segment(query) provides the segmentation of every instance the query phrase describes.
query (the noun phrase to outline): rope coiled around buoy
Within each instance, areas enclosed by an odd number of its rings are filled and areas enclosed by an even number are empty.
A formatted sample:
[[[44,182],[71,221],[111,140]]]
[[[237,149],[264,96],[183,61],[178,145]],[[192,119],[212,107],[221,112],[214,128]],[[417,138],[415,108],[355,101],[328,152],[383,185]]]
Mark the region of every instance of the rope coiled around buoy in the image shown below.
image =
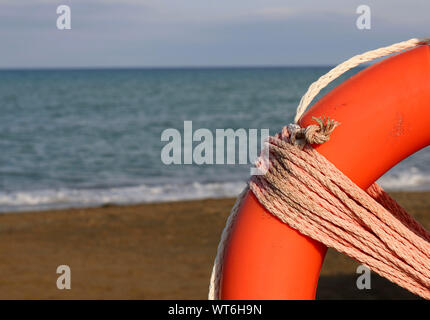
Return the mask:
[[[269,138],[270,165],[265,176],[252,176],[248,186],[263,206],[275,216],[288,225],[304,234],[354,258],[381,275],[414,293],[428,299],[430,298],[430,234],[391,198],[375,183],[366,191],[362,190],[312,147],[308,144],[302,149],[293,144],[288,129],[284,129],[281,134]]]
[[[430,299],[430,234],[399,205],[375,183],[366,190],[361,189],[312,147],[312,144],[321,144],[329,140],[330,135],[339,123],[329,119],[315,119],[317,123],[302,129],[296,124],[312,100],[320,90],[339,75],[360,63],[372,60],[391,53],[396,52],[429,42],[429,39],[412,39],[404,42],[356,56],[335,68],[312,84],[300,102],[295,119],[296,123],[284,127],[280,133],[268,139],[266,144],[269,154],[269,161],[257,160],[256,165],[265,175],[253,176],[235,203],[222,234],[214,264],[209,289],[209,299],[218,299],[221,274],[226,245],[241,203],[245,195],[250,191],[254,193],[260,203],[272,214],[291,227],[310,237],[352,257],[391,281],[424,298]]]

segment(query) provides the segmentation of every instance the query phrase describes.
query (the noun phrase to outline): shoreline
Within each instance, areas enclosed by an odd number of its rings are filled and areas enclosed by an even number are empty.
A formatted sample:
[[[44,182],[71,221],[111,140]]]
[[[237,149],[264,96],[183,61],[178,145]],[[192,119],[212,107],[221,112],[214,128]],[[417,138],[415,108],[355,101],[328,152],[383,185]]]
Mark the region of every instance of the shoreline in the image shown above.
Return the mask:
[[[180,204],[195,203],[203,201],[222,201],[229,200],[234,202],[237,197],[202,197],[204,198],[170,200],[160,201],[152,201],[144,202],[146,201],[131,203],[109,203],[96,205],[82,206],[59,207],[47,208],[40,208],[20,210],[12,210],[0,211],[0,215],[27,214],[36,214],[54,212],[66,212],[81,211],[83,210],[88,211],[109,208],[136,208],[148,205],[160,205],[176,203]],[[397,201],[408,201],[404,195],[412,195],[419,198],[427,196],[430,197],[430,191],[390,191],[384,190]]]
[[[0,299],[206,299],[209,278],[219,239],[227,217],[234,202],[235,198],[226,198],[126,205],[106,205],[100,207],[0,213],[0,250],[3,254],[0,264]],[[317,297],[327,299],[374,299],[417,298],[405,290],[372,273],[372,290],[357,291],[355,284],[357,263],[348,257],[329,249],[321,274]],[[423,224],[426,229],[430,229],[430,192],[396,192],[390,194]],[[63,263],[71,267],[72,290],[57,290],[56,285],[56,268]]]

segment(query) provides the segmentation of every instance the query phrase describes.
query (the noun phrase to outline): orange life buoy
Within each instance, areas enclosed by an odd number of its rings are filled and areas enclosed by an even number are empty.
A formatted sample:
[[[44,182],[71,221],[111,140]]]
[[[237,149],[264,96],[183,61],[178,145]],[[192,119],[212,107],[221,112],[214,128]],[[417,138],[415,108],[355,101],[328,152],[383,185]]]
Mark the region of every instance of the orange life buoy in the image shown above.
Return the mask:
[[[361,188],[365,189],[396,164],[410,155],[430,144],[430,48],[427,44],[416,48],[386,59],[360,72],[334,89],[322,98],[304,114],[298,123],[303,127],[312,123],[312,117],[331,117],[342,124],[331,134],[330,141],[314,147],[324,156]],[[270,214],[258,201],[252,192],[248,192],[242,203],[227,244],[223,264],[220,286],[220,299],[314,299],[320,271],[327,248],[322,244],[299,233]]]

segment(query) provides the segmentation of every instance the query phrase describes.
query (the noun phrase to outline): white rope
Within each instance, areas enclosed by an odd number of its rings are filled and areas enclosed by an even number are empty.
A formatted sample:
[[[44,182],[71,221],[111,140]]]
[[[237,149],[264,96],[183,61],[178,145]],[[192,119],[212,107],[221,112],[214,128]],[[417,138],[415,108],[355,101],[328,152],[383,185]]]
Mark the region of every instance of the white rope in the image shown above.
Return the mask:
[[[321,77],[310,86],[298,105],[294,122],[297,123],[300,119],[312,101],[319,92],[331,82],[349,70],[363,63],[398,52],[415,47],[422,44],[426,44],[430,42],[430,38],[426,38],[420,39],[414,38],[409,40],[398,43],[385,47],[363,53],[355,56],[340,64]]]

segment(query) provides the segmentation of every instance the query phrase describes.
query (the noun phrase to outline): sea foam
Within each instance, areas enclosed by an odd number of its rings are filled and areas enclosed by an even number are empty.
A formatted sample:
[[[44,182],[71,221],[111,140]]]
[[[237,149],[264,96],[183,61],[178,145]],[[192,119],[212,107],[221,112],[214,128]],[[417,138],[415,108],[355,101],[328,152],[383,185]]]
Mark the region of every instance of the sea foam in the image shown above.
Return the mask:
[[[205,183],[201,183],[196,182],[184,185],[176,184],[162,185],[154,186],[144,185],[125,187],[98,189],[66,189],[27,191],[0,192],[0,212],[8,212],[34,210],[86,207],[92,207],[113,204],[129,204],[199,199],[234,197],[238,195],[245,186],[245,182]]]

